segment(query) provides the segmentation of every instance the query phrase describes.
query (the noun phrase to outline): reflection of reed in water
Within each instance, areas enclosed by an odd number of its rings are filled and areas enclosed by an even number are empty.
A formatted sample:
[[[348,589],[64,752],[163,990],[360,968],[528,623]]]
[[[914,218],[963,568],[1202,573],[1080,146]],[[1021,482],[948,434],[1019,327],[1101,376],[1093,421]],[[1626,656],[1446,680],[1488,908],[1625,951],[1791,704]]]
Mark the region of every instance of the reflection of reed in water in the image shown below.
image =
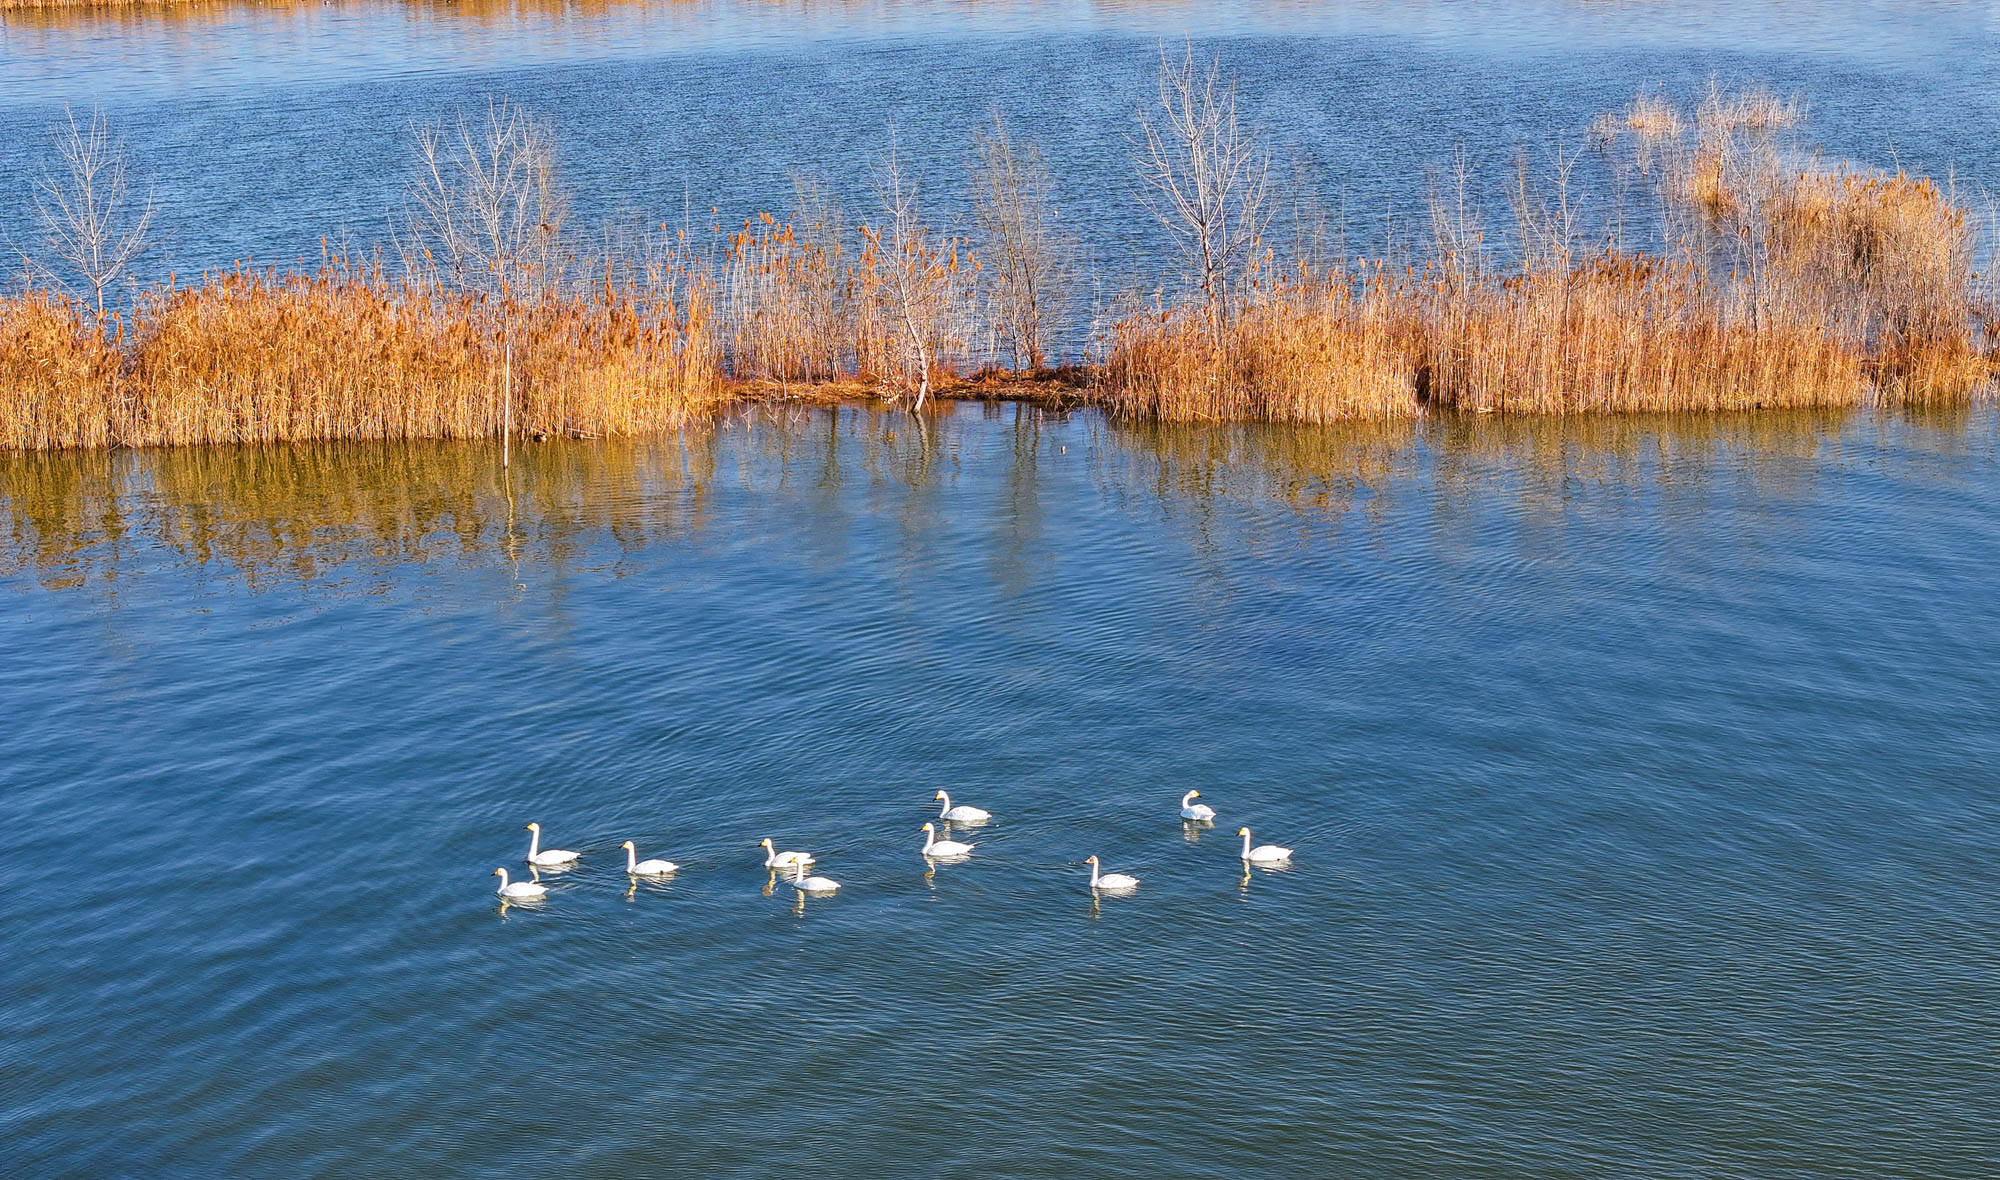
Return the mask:
[[[1252,424],[1182,425],[1111,420],[1105,430],[1116,445],[1100,449],[1097,475],[1108,496],[1149,488],[1160,502],[1196,517],[1216,503],[1278,501],[1310,514],[1337,519],[1359,506],[1384,507],[1398,487],[1421,487],[1450,501],[1511,496],[1527,507],[1552,507],[1579,484],[1682,488],[1709,484],[1725,462],[1762,482],[1801,478],[1851,445],[1863,424],[1911,420],[1962,431],[1980,411],[1960,406],[1877,413],[1831,410],[1584,416],[1566,419],[1436,413],[1421,419],[1305,426]]]
[[[1106,504],[1140,504],[1220,553],[1240,549],[1238,508],[1277,503],[1297,518],[1337,524],[1355,512],[1378,524],[1392,511],[1419,510],[1438,528],[1481,527],[1497,504],[1532,519],[1561,519],[1581,487],[1648,489],[1662,496],[1695,497],[1727,485],[1795,498],[1853,457],[1914,448],[1948,457],[1981,446],[1995,414],[1991,407],[1945,405],[1874,411],[1516,418],[1439,414],[1416,420],[1315,426],[1142,424],[1020,406],[966,406],[931,420],[863,407],[805,408],[764,405],[728,412],[715,426],[675,436],[530,444],[503,470],[493,442],[348,443],[0,454],[0,575],[29,575],[52,589],[115,584],[122,567],[141,560],[223,565],[249,583],[308,583],[354,569],[382,571],[410,563],[515,561],[566,567],[608,547],[624,554],[703,533],[711,517],[726,521],[720,497],[748,493],[749,511],[800,539],[800,559],[831,569],[847,564],[854,525],[865,517],[892,523],[907,554],[922,554],[948,519],[991,520],[988,572],[1002,590],[1024,591],[1048,559],[1045,521],[1062,513],[1080,469]]]
[[[0,571],[31,571],[52,587],[116,578],[118,561],[139,541],[191,564],[224,563],[253,584],[268,580],[311,582],[345,566],[529,556],[558,564],[607,539],[627,551],[699,528],[703,488],[714,475],[714,434],[704,431],[639,441],[552,444],[525,448],[510,470],[499,467],[496,443],[351,443],[0,455]]]
[[[0,573],[31,571],[51,590],[84,585],[100,562],[106,571],[115,570],[119,554],[130,541],[127,514],[132,508],[129,495],[121,494],[141,460],[131,452],[77,451],[0,454]]]
[[[905,532],[922,535],[949,509],[940,499],[956,466],[972,413],[933,420],[870,408],[813,409],[750,405],[677,435],[545,442],[518,448],[511,470],[500,467],[497,442],[438,441],[280,444],[262,446],[0,453],[0,573],[30,573],[52,589],[112,580],[137,545],[191,564],[223,563],[248,582],[312,582],[353,567],[381,569],[417,562],[509,560],[564,565],[607,543],[626,553],[702,531],[717,484],[762,493],[804,495],[806,513],[830,535],[853,509],[840,499],[843,489],[866,485],[897,488]]]
[[[1333,519],[1414,474],[1419,423],[1409,418],[1316,425],[1189,425],[1112,419],[1106,432],[1117,445],[1099,449],[1097,478],[1109,494],[1124,494],[1134,489],[1148,489],[1164,504],[1184,504],[1196,511],[1213,502],[1275,500]]]

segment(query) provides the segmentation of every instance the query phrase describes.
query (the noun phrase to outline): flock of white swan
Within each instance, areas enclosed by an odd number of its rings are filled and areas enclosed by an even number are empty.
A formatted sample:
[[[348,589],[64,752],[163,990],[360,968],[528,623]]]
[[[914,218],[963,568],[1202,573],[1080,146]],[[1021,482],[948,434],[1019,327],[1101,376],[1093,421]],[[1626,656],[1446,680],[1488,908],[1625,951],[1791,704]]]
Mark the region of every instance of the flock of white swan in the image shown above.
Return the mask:
[[[761,841],[765,866],[775,876],[782,870],[790,871],[785,880],[801,894],[826,895],[839,891],[840,882],[806,872],[817,862],[812,852],[780,851],[768,836]],[[541,825],[532,822],[524,826],[531,833],[526,862],[532,869],[564,870],[576,866],[583,856],[579,851],[541,848]],[[938,838],[934,822],[925,822],[920,829],[925,837],[919,853],[928,861],[962,861],[973,856],[976,843]],[[1099,858],[1093,854],[1084,860],[1090,869],[1088,888],[1092,894],[1123,895],[1135,891],[1141,882],[1135,875],[1101,872]],[[1270,844],[1253,846],[1250,828],[1238,829],[1243,842],[1240,860],[1247,866],[1276,866],[1288,864],[1294,852],[1291,848]],[[681,866],[667,859],[639,859],[635,842],[627,839],[621,846],[626,855],[626,873],[631,877],[662,878],[678,873]],[[991,812],[967,805],[953,805],[947,791],[938,790],[933,801],[942,803],[940,820],[976,826],[992,819]],[[543,898],[549,890],[537,881],[510,881],[505,867],[492,870],[499,879],[498,896],[514,901]],[[1211,807],[1195,802],[1201,792],[1191,789],[1181,798],[1180,815],[1185,824],[1209,825],[1217,815]]]

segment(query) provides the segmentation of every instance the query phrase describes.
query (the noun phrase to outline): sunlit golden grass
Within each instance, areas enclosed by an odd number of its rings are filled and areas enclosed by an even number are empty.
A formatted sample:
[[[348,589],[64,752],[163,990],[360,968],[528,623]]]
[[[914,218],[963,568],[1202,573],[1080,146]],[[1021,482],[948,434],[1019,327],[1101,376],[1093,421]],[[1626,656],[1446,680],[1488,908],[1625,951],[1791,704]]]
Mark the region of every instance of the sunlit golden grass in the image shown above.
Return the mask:
[[[1599,119],[1591,135],[1608,148],[1625,126],[1639,132],[1632,159],[1657,185],[1674,224],[1690,227],[1660,254],[1583,246],[1576,235],[1549,237],[1552,223],[1525,192],[1516,209],[1525,258],[1511,269],[1495,268],[1474,238],[1468,257],[1453,252],[1465,236],[1445,226],[1429,263],[1365,283],[1282,284],[1259,293],[1218,327],[1198,301],[1129,316],[1111,326],[1101,381],[1105,403],[1122,414],[1192,422],[1237,419],[1328,420],[1406,414],[1419,405],[1479,413],[1569,414],[1848,407],[1871,402],[1923,403],[1960,399],[1993,380],[1995,341],[1973,266],[1977,245],[1973,220],[1955,195],[1927,179],[1845,168],[1790,170],[1763,132],[1796,123],[1804,107],[1761,90],[1711,93],[1700,105],[1693,139],[1667,100],[1640,96],[1617,122]]]
[[[1727,92],[1712,85],[1707,94],[1697,106],[1695,116],[1696,126],[1707,134],[1747,131],[1771,131],[1793,127],[1803,121],[1807,110],[1803,100],[1796,96],[1782,97],[1760,85]]]
[[[108,334],[117,329],[99,325],[77,301],[37,289],[0,301],[0,449],[37,450],[67,447],[101,447],[115,441],[115,421],[120,409],[120,351]]]
[[[1732,313],[1722,292],[1694,265],[1638,256],[1606,254],[1566,270],[1543,269],[1476,286],[1433,285],[1425,294],[1424,337],[1431,401],[1468,411],[1555,414],[1737,410],[1852,405],[1865,399],[1869,389],[1862,357],[1810,320],[1768,306],[1758,318]]]
[[[1846,332],[1864,337],[1879,379],[1913,400],[1957,396],[1987,378],[1988,368],[1978,342],[1978,308],[1973,285],[1974,229],[1964,207],[1931,181],[1898,174],[1841,172],[1803,174],[1783,185],[1768,211],[1774,268],[1785,283],[1811,291]]]
[[[1954,192],[1922,177],[1800,164],[1766,134],[1800,109],[1765,92],[1710,92],[1690,132],[1665,100],[1636,99],[1600,147],[1624,148],[1658,191],[1669,228],[1651,252],[1603,244],[1532,193],[1525,164],[1515,194],[1514,262],[1502,266],[1459,201],[1436,203],[1435,247],[1417,263],[1354,262],[1328,272],[1300,263],[1275,280],[1268,248],[1224,298],[1153,303],[1101,329],[1101,365],[1037,374],[998,374],[993,291],[965,240],[933,232],[909,210],[848,237],[838,209],[803,191],[794,222],[761,213],[705,258],[680,237],[547,266],[531,289],[444,276],[410,277],[332,257],[315,269],[227,271],[139,290],[127,314],[101,317],[78,301],[34,287],[0,298],[0,448],[12,450],[318,440],[630,436],[675,429],[736,398],[823,401],[860,397],[1014,397],[1097,402],[1118,417],[1180,423],[1239,421],[1326,423],[1411,417],[1431,409],[1510,414],[1715,411],[1951,402],[1992,381],[1995,313],[1973,268],[1980,250],[1974,219]]]
[[[530,435],[618,435],[672,428],[716,400],[717,358],[699,291],[682,308],[631,290],[597,288],[588,293],[498,304],[389,279],[378,270],[335,266],[310,274],[237,271],[213,276],[198,286],[149,292],[139,303],[130,376],[135,396],[126,441],[147,445],[291,439],[466,438],[496,434],[511,399],[513,430]]]
[[[831,381],[843,373],[854,333],[843,299],[851,288],[850,276],[844,275],[838,250],[800,239],[791,224],[782,224],[766,212],[729,239],[727,280],[731,368],[740,376],[785,382]]]
[[[1623,123],[1626,128],[1642,136],[1651,137],[1668,137],[1681,135],[1684,126],[1679,111],[1672,102],[1663,96],[1655,94],[1637,96],[1624,113]]]
[[[1576,414],[1601,412],[1714,410],[1853,405],[1869,396],[1867,357],[1825,333],[1817,322],[1768,310],[1755,321],[1728,312],[1721,293],[1695,268],[1634,255],[1606,255],[1567,269],[1548,268],[1466,283],[1439,270],[1345,288],[1282,287],[1215,334],[1196,308],[1147,313],[1117,323],[1103,380],[1107,405],[1122,413],[1180,421],[1263,419],[1314,422],[1411,414],[1424,405],[1482,413]]]
[[[696,289],[683,306],[644,292],[607,286],[532,302],[492,303],[389,278],[378,269],[330,264],[308,274],[242,270],[215,274],[192,286],[168,285],[141,293],[126,348],[115,347],[76,304],[35,291],[6,301],[0,320],[0,439],[19,449],[337,439],[473,438],[498,434],[510,400],[513,430],[528,435],[625,435],[672,429],[721,401],[719,362],[704,293]]]
[[[1417,413],[1415,340],[1406,303],[1393,286],[1376,279],[1358,283],[1337,275],[1288,282],[1222,322],[1198,305],[1149,310],[1118,322],[1100,384],[1107,406],[1122,414],[1179,422],[1261,420],[1323,423]]]

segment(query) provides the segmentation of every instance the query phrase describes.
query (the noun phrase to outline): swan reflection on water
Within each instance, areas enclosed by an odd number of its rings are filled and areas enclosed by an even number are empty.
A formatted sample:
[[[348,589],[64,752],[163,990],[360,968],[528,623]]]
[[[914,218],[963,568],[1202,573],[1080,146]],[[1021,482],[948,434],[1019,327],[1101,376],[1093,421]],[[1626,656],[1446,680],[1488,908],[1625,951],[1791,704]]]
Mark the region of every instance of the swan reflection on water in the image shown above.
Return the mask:
[[[1288,874],[1294,871],[1294,866],[1287,862],[1254,864],[1244,860],[1241,878],[1238,884],[1241,891],[1247,894],[1254,875],[1269,875]]]

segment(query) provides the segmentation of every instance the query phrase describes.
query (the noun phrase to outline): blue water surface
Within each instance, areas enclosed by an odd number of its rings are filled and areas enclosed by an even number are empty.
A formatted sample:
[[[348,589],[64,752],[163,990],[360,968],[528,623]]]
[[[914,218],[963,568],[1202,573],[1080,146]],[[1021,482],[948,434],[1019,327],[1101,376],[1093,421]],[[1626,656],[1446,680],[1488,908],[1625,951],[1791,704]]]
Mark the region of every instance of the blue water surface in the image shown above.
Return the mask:
[[[453,443],[0,457],[0,827],[11,834],[0,992],[0,1153],[9,1175],[457,1173],[943,1174],[1980,1175],[1996,1167],[2000,705],[2000,488],[1995,414],[1423,423],[1347,429],[1139,430],[1019,408],[964,406],[927,425],[900,412],[747,410],[684,440],[527,445],[503,479],[493,449]],[[937,787],[995,814],[970,862],[927,870],[916,849]],[[528,820],[584,857],[540,905],[499,905],[491,869],[521,869]],[[761,868],[760,838],[816,852],[841,893],[802,901]],[[1237,826],[1299,850],[1291,872],[1241,871]],[[629,882],[619,842],[686,866],[667,884]],[[1143,879],[1134,896],[1091,899],[1084,856]],[[1183,828],[1177,797],[1197,787],[1222,815],[1213,830]]]

